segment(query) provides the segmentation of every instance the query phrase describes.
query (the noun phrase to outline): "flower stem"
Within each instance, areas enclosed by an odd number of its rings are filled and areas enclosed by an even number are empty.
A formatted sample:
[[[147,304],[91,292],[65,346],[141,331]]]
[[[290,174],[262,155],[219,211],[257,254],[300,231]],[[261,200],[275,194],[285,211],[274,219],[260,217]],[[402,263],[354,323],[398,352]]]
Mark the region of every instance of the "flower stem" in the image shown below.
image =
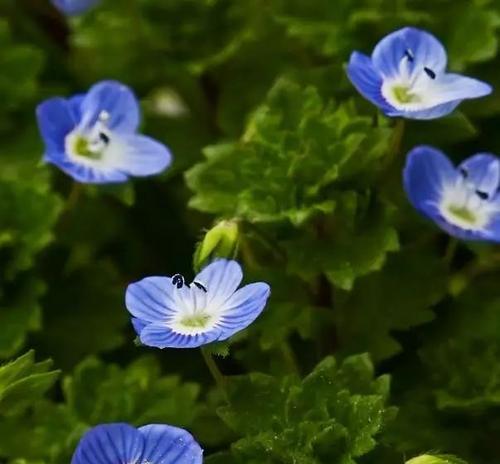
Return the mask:
[[[452,237],[451,236],[448,242],[443,260],[444,264],[449,268],[451,264],[455,255],[456,250],[459,242],[456,238]]]
[[[75,182],[72,185],[72,186],[71,190],[67,198],[66,204],[64,208],[65,212],[72,210],[77,203],[83,191],[83,185],[79,183]]]
[[[280,346],[280,349],[283,359],[287,366],[290,372],[294,375],[300,377],[300,372],[293,352],[288,342],[284,341]]]
[[[225,379],[214,360],[211,354],[207,349],[202,347],[201,350],[202,355],[207,366],[218,387],[222,392],[227,402],[229,402],[229,398],[227,394],[226,388],[226,384]]]
[[[405,120],[402,118],[398,118],[394,126],[393,137],[391,143],[390,152],[387,160],[387,164],[390,165],[400,152],[402,147],[402,143],[405,130]]]

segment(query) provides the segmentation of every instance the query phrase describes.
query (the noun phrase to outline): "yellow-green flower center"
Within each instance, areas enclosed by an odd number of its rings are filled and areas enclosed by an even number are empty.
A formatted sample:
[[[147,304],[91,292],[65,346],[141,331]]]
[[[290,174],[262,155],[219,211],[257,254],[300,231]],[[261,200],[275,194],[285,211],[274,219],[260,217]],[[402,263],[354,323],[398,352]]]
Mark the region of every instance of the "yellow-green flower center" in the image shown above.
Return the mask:
[[[79,156],[95,159],[100,159],[100,153],[92,150],[89,145],[89,141],[84,137],[80,135],[76,135],[73,142],[73,149],[75,153]]]
[[[205,313],[201,312],[190,315],[186,316],[181,320],[181,324],[186,327],[193,328],[205,328],[211,316]]]
[[[472,225],[476,223],[477,219],[476,215],[469,209],[463,206],[450,205],[448,208],[449,213],[454,216],[458,219]]]
[[[415,94],[411,92],[411,89],[403,85],[395,86],[392,89],[394,97],[398,102],[402,104],[420,102],[421,101],[420,97]]]

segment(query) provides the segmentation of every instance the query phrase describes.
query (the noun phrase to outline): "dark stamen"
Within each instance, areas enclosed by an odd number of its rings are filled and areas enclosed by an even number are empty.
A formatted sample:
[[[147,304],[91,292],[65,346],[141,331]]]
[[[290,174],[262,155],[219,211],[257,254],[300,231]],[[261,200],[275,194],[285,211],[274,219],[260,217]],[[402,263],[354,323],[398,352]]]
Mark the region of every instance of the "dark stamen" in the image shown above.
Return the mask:
[[[99,135],[100,140],[106,144],[109,144],[110,139],[108,135],[102,132],[100,132]]]
[[[198,282],[194,281],[193,284],[198,288],[202,290],[206,293],[207,293],[207,290],[205,286]]]
[[[432,79],[435,79],[436,77],[436,73],[434,71],[427,67],[424,67],[424,70],[428,76]]]
[[[404,55],[410,62],[413,62],[414,60],[414,56],[411,50],[410,49],[406,49]]]
[[[459,171],[462,176],[466,179],[468,177],[468,173],[466,169],[462,167],[463,168],[459,168]]]
[[[179,289],[181,289],[185,284],[185,282],[184,277],[180,274],[175,274],[172,278],[172,283]]]
[[[487,200],[489,197],[488,193],[478,190],[476,190],[476,194],[483,200]]]

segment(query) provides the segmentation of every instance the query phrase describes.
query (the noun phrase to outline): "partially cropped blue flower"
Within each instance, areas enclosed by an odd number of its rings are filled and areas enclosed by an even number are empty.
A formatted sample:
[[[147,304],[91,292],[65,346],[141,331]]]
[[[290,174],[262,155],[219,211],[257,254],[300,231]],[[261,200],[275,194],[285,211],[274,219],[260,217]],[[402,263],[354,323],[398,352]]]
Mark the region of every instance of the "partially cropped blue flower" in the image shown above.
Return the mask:
[[[447,56],[443,45],[430,33],[415,28],[407,27],[387,35],[378,43],[370,57],[358,52],[352,53],[347,70],[350,80],[362,95],[377,106],[388,116],[415,119],[435,119],[451,113],[461,101],[480,97],[490,94],[493,89],[488,84],[472,78],[446,72]]]
[[[90,430],[81,440],[72,458],[71,464],[201,464],[203,452],[200,446],[188,432],[182,429],[166,425],[148,425],[137,429],[129,425],[121,423],[100,425]]]
[[[404,171],[404,186],[411,203],[420,212],[431,219],[445,231],[458,238],[467,240],[500,241],[500,160],[493,155],[486,153],[476,154],[455,167],[443,153],[431,147],[421,146],[415,148],[409,153]]]
[[[243,277],[241,266],[236,262],[228,260],[217,260],[203,269],[189,285],[180,274],[170,277],[149,277],[128,286],[126,293],[126,307],[133,317],[132,322],[141,342],[145,345],[160,348],[195,348],[216,341],[225,340],[250,325],[260,314],[264,308],[270,293],[270,287],[265,283],[253,283],[238,289]]]
[[[47,100],[40,104],[37,109],[38,124],[45,143],[45,151],[44,160],[57,166],[77,181],[84,183],[110,183],[123,182],[132,176],[147,176],[160,173],[170,165],[171,155],[166,146],[151,138],[137,133],[140,120],[140,114],[138,102],[134,94],[127,86],[115,81],[103,81],[93,86],[86,94],[76,95],[68,99],[58,97]]]
[[[83,13],[100,2],[102,0],[51,0],[54,5],[62,12],[67,15],[78,15]]]

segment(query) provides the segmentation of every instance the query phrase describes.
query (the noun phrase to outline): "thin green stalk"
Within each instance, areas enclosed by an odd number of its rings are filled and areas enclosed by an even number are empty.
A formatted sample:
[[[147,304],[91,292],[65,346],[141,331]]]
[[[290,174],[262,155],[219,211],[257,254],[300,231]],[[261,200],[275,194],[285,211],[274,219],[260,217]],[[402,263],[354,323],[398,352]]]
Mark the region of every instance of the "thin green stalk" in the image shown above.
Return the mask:
[[[83,185],[79,183],[75,182],[72,185],[72,187],[67,199],[66,204],[63,211],[67,212],[73,209],[77,203],[81,196],[83,192]]]
[[[229,398],[227,394],[226,386],[226,382],[224,377],[214,360],[211,354],[207,349],[202,347],[201,352],[204,360],[208,368],[218,387],[222,392],[227,402],[229,402]]]
[[[451,264],[455,255],[459,242],[456,238],[452,237],[451,236],[448,242],[443,260],[444,264],[449,268]]]
[[[387,164],[390,165],[399,154],[401,152],[403,139],[405,130],[405,121],[402,117],[396,120],[394,128],[393,136],[389,153],[387,160]]]
[[[300,372],[296,361],[295,356],[288,342],[286,341],[281,344],[280,349],[284,360],[287,365],[289,370],[292,374],[300,377]]]

